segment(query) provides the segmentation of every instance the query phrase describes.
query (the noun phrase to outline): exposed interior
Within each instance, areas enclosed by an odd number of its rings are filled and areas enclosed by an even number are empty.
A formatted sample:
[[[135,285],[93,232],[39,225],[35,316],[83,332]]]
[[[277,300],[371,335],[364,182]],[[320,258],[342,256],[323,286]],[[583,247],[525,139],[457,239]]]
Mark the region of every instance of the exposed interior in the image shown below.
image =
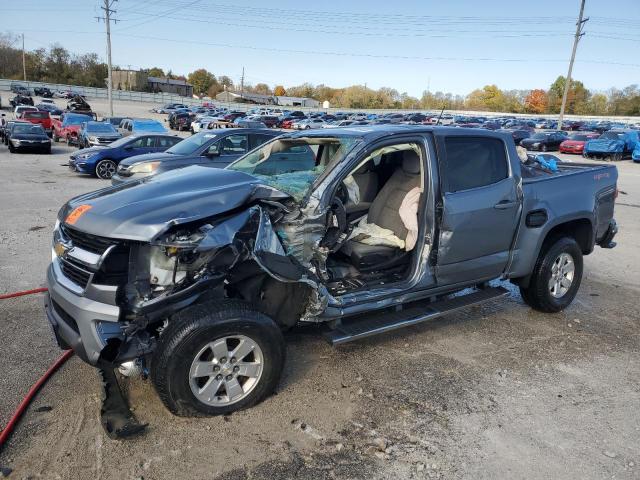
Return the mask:
[[[414,143],[400,143],[379,148],[372,152],[341,182],[336,195],[345,208],[348,226],[346,240],[327,257],[327,269],[330,279],[328,287],[337,294],[356,289],[397,282],[405,278],[412,264],[418,237],[418,214],[424,195],[424,178],[420,147]]]

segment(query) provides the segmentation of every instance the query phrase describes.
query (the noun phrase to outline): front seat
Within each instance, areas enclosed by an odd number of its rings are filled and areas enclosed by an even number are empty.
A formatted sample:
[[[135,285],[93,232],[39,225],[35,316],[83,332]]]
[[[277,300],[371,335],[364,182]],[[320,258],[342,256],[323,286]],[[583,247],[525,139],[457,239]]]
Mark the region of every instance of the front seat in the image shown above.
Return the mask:
[[[394,172],[374,199],[368,212],[367,221],[392,231],[400,239],[406,239],[408,231],[399,214],[400,207],[407,193],[421,184],[420,170],[420,158],[414,150],[407,150],[403,152],[402,163]],[[363,244],[352,239],[346,242],[341,251],[350,257],[353,264],[358,270],[364,271],[379,268],[388,268],[407,261],[409,257],[404,250],[388,246]]]

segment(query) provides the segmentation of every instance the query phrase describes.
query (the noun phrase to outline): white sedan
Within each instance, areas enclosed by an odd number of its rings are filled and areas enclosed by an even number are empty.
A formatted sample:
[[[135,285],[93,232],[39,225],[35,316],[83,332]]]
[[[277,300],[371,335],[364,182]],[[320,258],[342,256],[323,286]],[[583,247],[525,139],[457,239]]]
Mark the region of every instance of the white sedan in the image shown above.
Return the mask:
[[[294,129],[303,130],[308,129],[323,128],[326,122],[319,118],[312,118],[310,119],[305,119],[298,122],[294,122],[291,127]]]

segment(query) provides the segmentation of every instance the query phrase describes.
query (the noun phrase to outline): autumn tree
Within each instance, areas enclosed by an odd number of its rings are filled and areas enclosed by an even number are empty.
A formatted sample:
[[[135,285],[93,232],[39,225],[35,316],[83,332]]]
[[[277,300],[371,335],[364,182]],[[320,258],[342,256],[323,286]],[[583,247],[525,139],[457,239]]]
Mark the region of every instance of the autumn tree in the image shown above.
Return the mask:
[[[275,86],[273,94],[276,96],[286,96],[287,94],[287,93],[285,89],[282,85],[278,85],[276,86]]]
[[[548,103],[548,97],[546,92],[542,89],[534,89],[529,92],[525,99],[524,104],[525,109],[529,113],[535,113],[539,114],[547,111]]]
[[[202,95],[206,93],[213,84],[217,82],[215,75],[205,69],[199,69],[192,72],[188,75],[187,81],[192,85],[193,85],[194,91],[197,95]]]
[[[585,114],[588,109],[588,102],[590,93],[584,86],[582,82],[572,79],[568,91],[565,113],[574,114]],[[566,80],[565,76],[559,76],[550,87],[548,92],[549,106],[550,113],[559,113],[561,106]]]

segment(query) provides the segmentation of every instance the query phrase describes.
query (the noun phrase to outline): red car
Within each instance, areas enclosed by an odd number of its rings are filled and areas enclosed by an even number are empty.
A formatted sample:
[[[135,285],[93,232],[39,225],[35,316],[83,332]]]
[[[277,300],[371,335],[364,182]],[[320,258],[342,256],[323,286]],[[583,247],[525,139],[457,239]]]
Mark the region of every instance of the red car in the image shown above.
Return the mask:
[[[59,119],[52,119],[52,138],[54,142],[64,139],[68,145],[76,144],[79,131],[82,123],[94,120],[93,116],[70,112],[66,112],[61,115]]]
[[[293,123],[301,120],[301,118],[289,118],[291,119],[287,119],[281,122],[281,128],[287,129],[291,129],[293,128],[292,125]]]
[[[52,119],[49,112],[45,111],[27,111],[22,114],[22,119],[34,124],[40,124],[49,133],[52,129]]]
[[[597,133],[593,133],[589,132],[587,133],[576,133],[571,135],[568,139],[564,141],[559,145],[559,149],[560,153],[578,154],[582,154],[586,141],[597,137],[600,135]]]

